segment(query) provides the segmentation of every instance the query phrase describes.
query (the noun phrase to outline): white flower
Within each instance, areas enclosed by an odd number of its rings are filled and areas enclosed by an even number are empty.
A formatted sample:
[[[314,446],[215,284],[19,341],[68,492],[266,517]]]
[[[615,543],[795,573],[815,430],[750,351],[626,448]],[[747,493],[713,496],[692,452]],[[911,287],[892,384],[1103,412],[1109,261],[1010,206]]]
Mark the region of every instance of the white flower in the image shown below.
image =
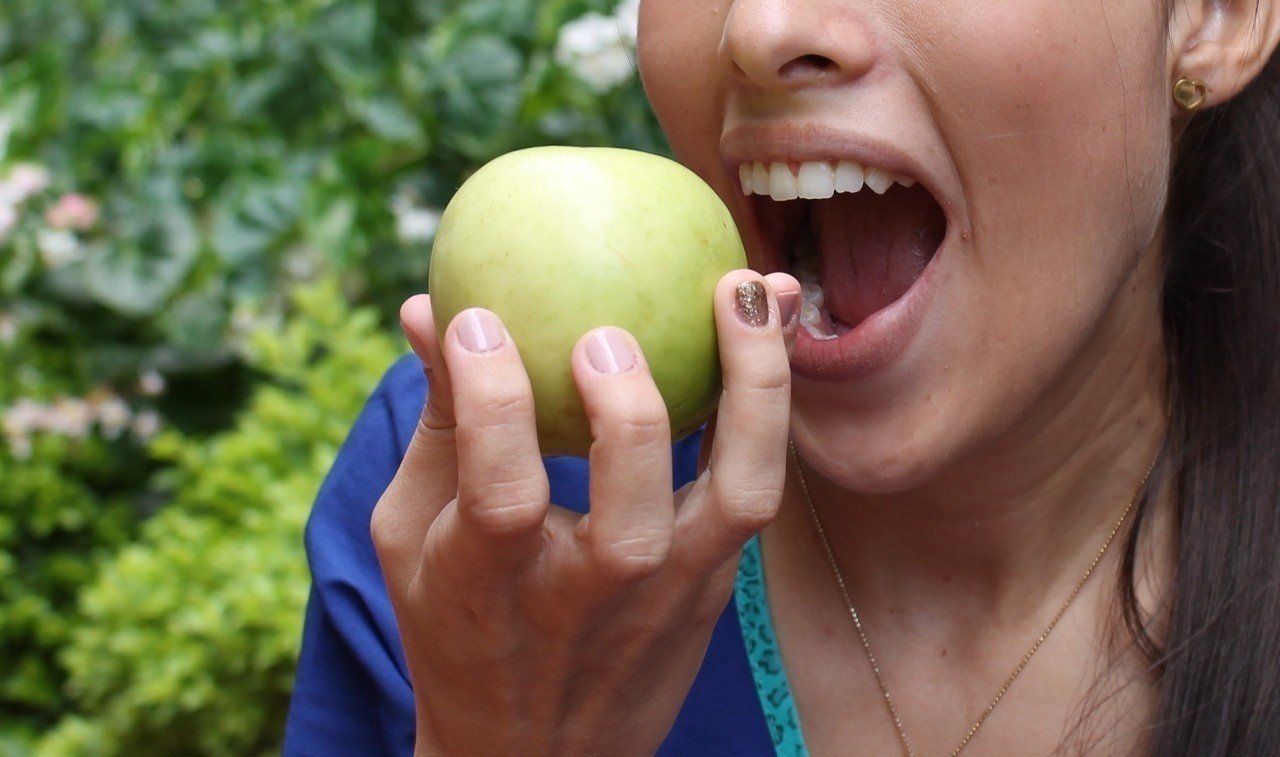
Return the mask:
[[[43,262],[47,268],[57,268],[75,261],[81,257],[81,244],[73,232],[65,230],[42,229],[37,232],[37,246],[40,250]]]
[[[32,453],[31,434],[44,425],[48,407],[24,397],[4,411],[3,418],[0,418],[0,425],[13,458],[22,460],[29,459]]]
[[[79,398],[59,398],[55,402],[48,415],[45,430],[75,439],[83,439],[88,436],[95,414],[89,402]]]
[[[8,180],[0,180],[0,206],[12,207],[22,204],[26,198],[18,185]]]
[[[638,33],[638,20],[640,0],[623,0],[616,9],[614,16],[617,21],[619,31],[630,48],[634,49]]]
[[[145,442],[153,437],[159,432],[162,422],[158,413],[149,410],[141,413],[135,416],[131,425],[131,429],[134,435],[140,440]]]
[[[116,439],[129,424],[132,419],[132,412],[128,405],[119,396],[111,395],[99,402],[94,408],[98,424],[104,438],[109,439]]]
[[[631,78],[635,74],[632,59],[634,32],[623,28],[623,24],[630,22],[618,17],[589,13],[563,27],[558,39],[555,52],[555,60],[598,93],[604,93]]]
[[[0,201],[0,243],[3,243],[17,226],[19,219],[19,214],[16,208],[12,205]]]
[[[154,370],[149,370],[140,376],[138,380],[138,387],[140,392],[145,396],[157,396],[163,393],[166,387],[166,381],[162,374]]]
[[[19,163],[12,167],[6,180],[20,196],[20,201],[24,201],[48,188],[52,180],[48,169],[40,165],[32,163]]]
[[[391,208],[396,220],[396,234],[401,243],[410,244],[431,241],[434,237],[441,219],[441,212],[437,209],[415,203],[407,194],[402,193],[394,198],[391,203]]]
[[[29,399],[24,398],[18,400],[15,404],[5,410],[3,418],[0,422],[6,436],[11,437],[28,435],[32,432],[43,428],[46,424],[46,419],[48,412],[47,406]]]

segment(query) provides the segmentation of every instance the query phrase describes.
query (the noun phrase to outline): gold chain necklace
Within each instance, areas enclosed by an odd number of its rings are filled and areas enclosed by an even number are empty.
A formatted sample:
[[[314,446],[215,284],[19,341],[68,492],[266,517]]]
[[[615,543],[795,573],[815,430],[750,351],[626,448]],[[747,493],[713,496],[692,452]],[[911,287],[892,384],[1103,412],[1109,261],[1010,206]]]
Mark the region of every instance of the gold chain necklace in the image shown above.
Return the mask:
[[[950,754],[955,757],[963,751],[1001,701],[1008,690],[1046,640],[1072,604],[1100,562],[1141,496],[1160,457],[1159,451],[1148,468],[1128,505],[1114,525],[1084,573],[1043,632],[1041,632],[960,742]],[[903,726],[867,636],[812,499],[793,440],[789,440],[789,447],[801,488],[819,537],[857,633],[905,753],[909,757],[917,757]]]

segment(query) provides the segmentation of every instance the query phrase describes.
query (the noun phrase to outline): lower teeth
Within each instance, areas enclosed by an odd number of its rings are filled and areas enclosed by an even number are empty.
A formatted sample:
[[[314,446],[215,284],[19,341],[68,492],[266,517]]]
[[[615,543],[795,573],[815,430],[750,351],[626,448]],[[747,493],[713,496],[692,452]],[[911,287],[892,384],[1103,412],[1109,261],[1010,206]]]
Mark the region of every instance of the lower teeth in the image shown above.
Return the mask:
[[[815,249],[812,237],[806,234],[801,236],[797,241],[795,251],[794,273],[801,284],[802,305],[799,323],[815,340],[824,341],[836,339],[850,330],[847,325],[836,323],[824,306],[825,296],[821,286],[820,259]]]
[[[824,307],[824,294],[820,284],[812,281],[806,281],[807,276],[801,276],[802,285],[801,289],[802,301],[800,324],[813,338],[824,341],[838,338],[837,328],[830,314]]]

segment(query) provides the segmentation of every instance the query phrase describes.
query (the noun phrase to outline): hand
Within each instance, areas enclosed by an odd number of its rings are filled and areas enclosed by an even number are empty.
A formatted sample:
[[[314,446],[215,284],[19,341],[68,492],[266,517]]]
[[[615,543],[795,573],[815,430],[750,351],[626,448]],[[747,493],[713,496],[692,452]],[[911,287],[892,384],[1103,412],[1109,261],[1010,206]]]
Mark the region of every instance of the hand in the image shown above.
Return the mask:
[[[573,353],[573,373],[592,426],[590,515],[580,516],[553,505],[537,442],[531,389],[511,336],[490,312],[464,311],[450,324],[442,344],[435,336],[428,296],[413,297],[401,310],[404,332],[425,367],[432,385],[421,421],[400,469],[372,515],[372,533],[397,619],[416,698],[418,754],[653,754],[669,732],[703,659],[715,623],[728,603],[741,546],[775,518],[786,475],[790,385],[787,343],[794,335],[796,317],[782,329],[775,291],[795,304],[800,286],[784,273],[767,277],[768,324],[747,323],[736,306],[740,284],[764,283],[760,274],[744,270],[728,274],[717,286],[715,304],[724,387],[715,424],[703,447],[704,467],[697,481],[672,494],[671,443],[667,412],[634,339],[620,329],[598,329],[582,338]]]

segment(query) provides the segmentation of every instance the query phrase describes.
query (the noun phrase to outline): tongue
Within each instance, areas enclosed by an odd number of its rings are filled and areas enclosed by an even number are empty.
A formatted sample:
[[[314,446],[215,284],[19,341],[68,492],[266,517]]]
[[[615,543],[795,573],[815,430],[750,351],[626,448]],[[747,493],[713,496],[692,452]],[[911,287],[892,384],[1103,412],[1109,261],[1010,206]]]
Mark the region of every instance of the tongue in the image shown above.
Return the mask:
[[[822,282],[827,310],[838,320],[853,326],[902,297],[920,276],[941,243],[945,233],[945,217],[930,193],[919,186],[907,188],[895,184],[885,195],[880,196],[867,189],[855,194],[837,194],[833,199],[812,203],[812,225],[822,263]]]

